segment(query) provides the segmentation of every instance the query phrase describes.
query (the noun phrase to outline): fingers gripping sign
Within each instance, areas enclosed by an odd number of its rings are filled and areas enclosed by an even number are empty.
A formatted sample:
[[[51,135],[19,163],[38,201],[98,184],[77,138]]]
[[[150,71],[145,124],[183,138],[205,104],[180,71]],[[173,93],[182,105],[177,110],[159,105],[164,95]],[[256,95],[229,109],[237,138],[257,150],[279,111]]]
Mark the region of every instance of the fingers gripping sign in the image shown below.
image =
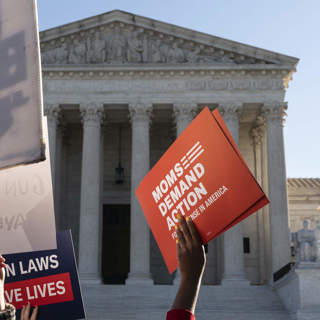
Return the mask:
[[[0,311],[4,310],[5,308],[4,290],[5,272],[5,258],[3,258],[0,254]]]
[[[192,238],[194,242],[198,245],[202,246],[202,241],[200,236],[192,220],[188,216],[186,220],[189,227],[189,230]]]
[[[183,233],[177,225],[174,227],[176,228],[177,236],[176,242],[178,247],[178,255],[180,256],[182,252],[186,247],[186,241]]]
[[[4,282],[5,276],[5,266],[6,266],[5,262],[5,258],[0,255],[0,282]]]
[[[180,225],[176,227],[177,234],[178,240],[177,239],[179,265],[181,274],[181,279],[184,280],[185,279],[189,281],[198,281],[202,276],[204,269],[206,260],[205,255],[204,248],[199,234],[192,220],[188,216],[186,220],[183,216],[179,218]]]
[[[5,267],[6,266],[5,262],[5,258],[0,255],[0,267],[1,269]]]
[[[21,316],[20,320],[36,320],[38,311],[38,307],[36,306],[33,310],[33,311],[30,318],[30,311],[31,307],[29,302],[28,301],[27,305],[23,306],[22,310],[21,311]]]
[[[4,292],[5,272],[5,266],[6,268],[5,259],[0,254],[0,311],[2,311],[6,309],[6,305],[4,297]],[[29,301],[28,304],[22,308],[21,313],[21,320],[36,320],[38,311],[38,307],[35,307],[30,317],[30,311],[31,307]]]
[[[181,229],[184,236],[185,236],[187,248],[190,250],[192,247],[194,245],[192,236],[190,230],[189,226],[186,221],[184,217],[181,217],[179,220]]]

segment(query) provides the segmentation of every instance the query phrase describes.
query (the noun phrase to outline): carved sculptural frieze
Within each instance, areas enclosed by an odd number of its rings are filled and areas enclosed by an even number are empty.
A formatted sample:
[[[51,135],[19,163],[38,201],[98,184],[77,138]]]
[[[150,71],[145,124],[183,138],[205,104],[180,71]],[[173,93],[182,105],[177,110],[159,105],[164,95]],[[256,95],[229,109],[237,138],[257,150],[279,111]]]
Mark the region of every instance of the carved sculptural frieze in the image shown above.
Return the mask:
[[[161,52],[160,49],[161,42],[160,39],[154,40],[155,39],[151,39],[149,42],[149,51],[148,60],[152,63],[157,63],[164,62],[162,58]]]
[[[178,47],[177,43],[173,43],[171,47],[168,49],[167,56],[167,62],[172,63],[181,63],[186,62],[185,55],[184,51],[180,48]]]
[[[66,60],[67,62],[69,51],[68,53],[68,48],[66,43],[63,43],[61,47],[57,48],[55,54],[56,52],[56,60],[58,64],[63,64]]]
[[[131,38],[128,38],[128,44],[127,57],[127,61],[133,63],[139,63],[143,61],[143,53],[144,49],[143,40],[138,38],[138,35],[136,31],[134,31]]]
[[[74,64],[81,64],[86,63],[87,59],[86,58],[86,52],[87,52],[86,48],[86,44],[77,39],[76,38],[73,42],[73,46],[71,46],[69,56],[69,63]]]
[[[116,27],[113,33],[107,41],[108,45],[107,56],[107,61],[111,63],[122,63],[126,62],[127,58],[126,57],[126,52],[125,52],[127,44],[127,40],[124,35],[121,31],[119,27]]]
[[[232,54],[218,53],[212,48],[199,45],[171,37],[160,36],[154,33],[147,33],[141,28],[136,30],[133,26],[125,27],[115,23],[113,26],[100,29],[92,29],[86,32],[76,33],[62,39],[63,41],[56,40],[42,43],[42,60],[44,64],[98,64],[105,63],[109,64],[140,63],[226,63],[235,64],[239,63],[238,58]],[[242,63],[248,63],[249,59],[242,59]]]
[[[86,61],[89,63],[103,63],[106,59],[106,41],[102,39],[101,40],[100,33],[97,31],[92,39],[88,38],[87,41],[87,57]]]

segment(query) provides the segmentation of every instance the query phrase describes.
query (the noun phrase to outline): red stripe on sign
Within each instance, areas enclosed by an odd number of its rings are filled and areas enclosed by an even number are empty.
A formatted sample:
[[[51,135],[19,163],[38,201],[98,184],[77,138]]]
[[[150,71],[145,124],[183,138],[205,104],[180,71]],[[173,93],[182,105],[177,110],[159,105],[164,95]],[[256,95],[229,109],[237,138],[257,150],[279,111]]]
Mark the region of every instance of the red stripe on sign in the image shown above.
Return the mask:
[[[38,306],[58,303],[75,300],[74,299],[69,272],[50,276],[32,279],[23,281],[8,283],[5,284],[5,298],[8,303],[12,303],[18,310],[29,301],[31,305],[38,305]]]

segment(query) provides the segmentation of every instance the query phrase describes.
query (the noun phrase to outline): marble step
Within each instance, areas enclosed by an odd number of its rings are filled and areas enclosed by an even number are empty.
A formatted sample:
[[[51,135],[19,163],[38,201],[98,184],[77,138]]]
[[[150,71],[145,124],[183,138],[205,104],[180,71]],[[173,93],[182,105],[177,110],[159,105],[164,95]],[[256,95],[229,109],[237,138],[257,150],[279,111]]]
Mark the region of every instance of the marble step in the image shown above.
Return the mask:
[[[147,286],[101,285],[82,285],[83,297],[86,309],[87,319],[92,320],[114,319],[121,320],[134,320],[136,319],[161,320],[165,319],[166,312],[170,309],[178,287],[165,285]],[[290,320],[289,315],[285,309],[276,293],[269,286],[251,286],[247,288],[227,288],[220,286],[202,286],[200,292],[196,312],[197,320],[207,319],[218,320],[241,319],[252,320]]]

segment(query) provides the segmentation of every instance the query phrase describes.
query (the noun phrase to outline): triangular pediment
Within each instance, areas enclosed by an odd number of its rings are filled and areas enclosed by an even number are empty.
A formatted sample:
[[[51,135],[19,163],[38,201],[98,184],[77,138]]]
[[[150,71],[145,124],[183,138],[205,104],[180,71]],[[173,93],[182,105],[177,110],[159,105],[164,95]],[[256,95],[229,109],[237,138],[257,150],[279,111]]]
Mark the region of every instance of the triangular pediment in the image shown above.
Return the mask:
[[[161,22],[121,11],[116,10],[104,14],[44,31],[40,33],[42,61],[44,65],[69,65],[106,64],[185,64],[238,65],[267,64],[295,66],[298,59],[224,39]]]

